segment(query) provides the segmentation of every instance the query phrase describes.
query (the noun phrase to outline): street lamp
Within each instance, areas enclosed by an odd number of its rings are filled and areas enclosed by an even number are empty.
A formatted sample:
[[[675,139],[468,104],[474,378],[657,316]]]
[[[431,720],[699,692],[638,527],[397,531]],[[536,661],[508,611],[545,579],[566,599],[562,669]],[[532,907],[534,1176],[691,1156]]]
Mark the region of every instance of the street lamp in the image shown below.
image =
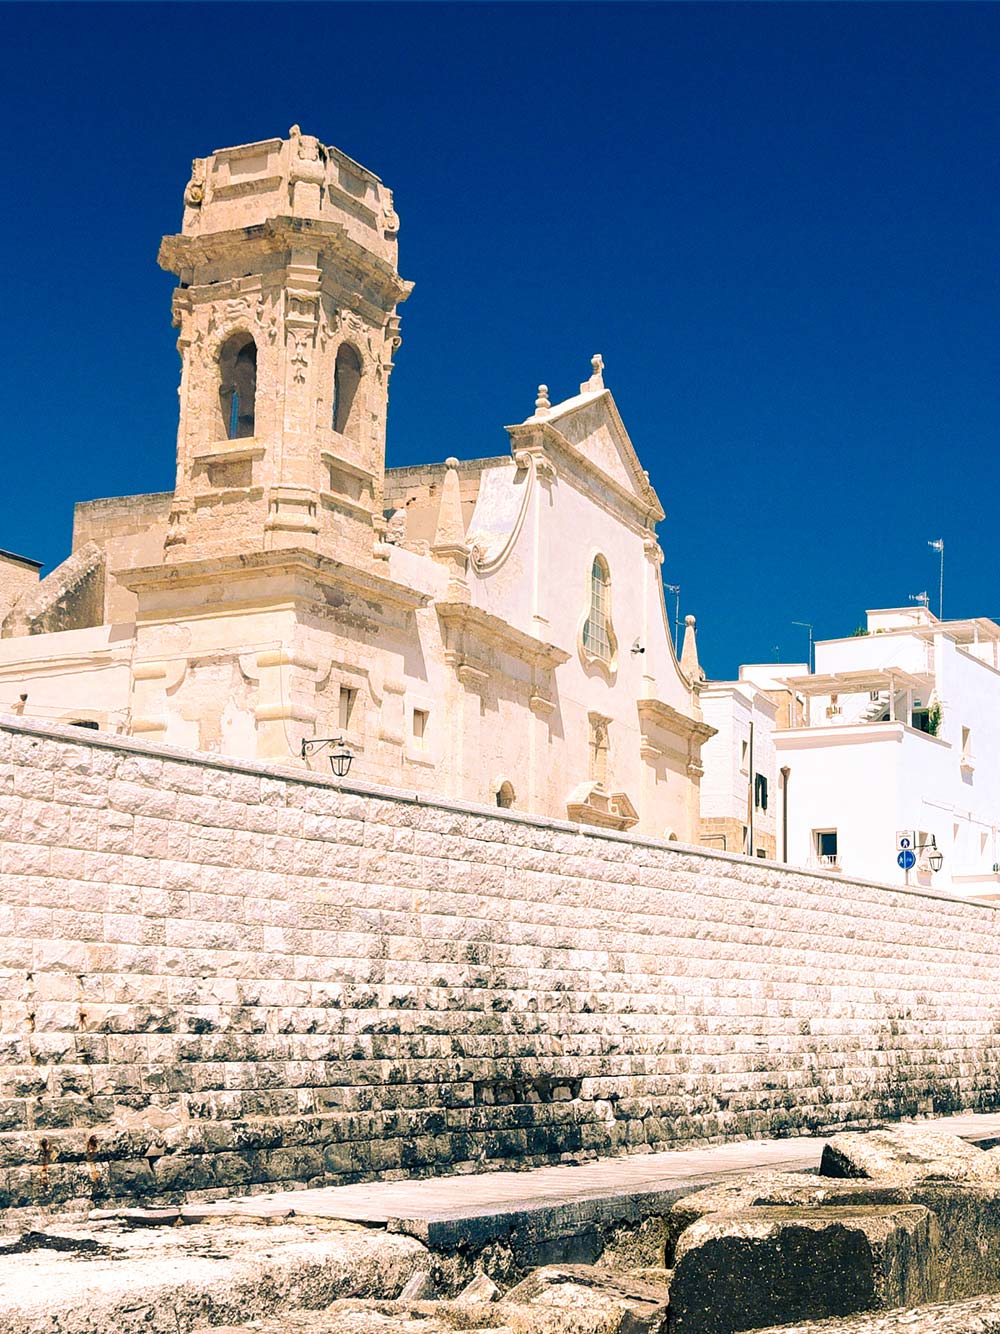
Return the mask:
[[[334,775],[340,778],[346,777],[349,772],[353,757],[343,737],[325,738],[302,739],[301,746],[301,758],[306,759],[310,753],[325,746],[331,746],[335,748],[329,756],[330,765]]]

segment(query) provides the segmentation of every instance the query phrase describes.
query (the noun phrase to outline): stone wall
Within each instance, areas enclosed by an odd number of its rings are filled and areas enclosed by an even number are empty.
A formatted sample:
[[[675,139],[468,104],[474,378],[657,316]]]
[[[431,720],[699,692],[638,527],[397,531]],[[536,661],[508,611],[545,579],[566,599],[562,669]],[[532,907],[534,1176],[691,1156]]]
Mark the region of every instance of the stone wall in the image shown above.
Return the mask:
[[[449,806],[390,791],[341,790],[330,780],[8,718],[0,728],[0,1014],[0,1192],[12,1209],[64,1208],[116,1199],[154,1201],[399,1173],[469,1170],[679,1146],[714,1138],[792,1134],[907,1112],[995,1107],[1000,1049],[1000,953],[994,908],[784,869],[775,864],[546,822],[495,809]]]
[[[83,545],[39,582],[32,584],[13,605],[0,624],[0,637],[8,638],[88,628],[102,624],[105,595],[106,558],[103,550],[94,543]]]
[[[16,601],[38,584],[40,564],[28,558],[0,550],[0,622]]]

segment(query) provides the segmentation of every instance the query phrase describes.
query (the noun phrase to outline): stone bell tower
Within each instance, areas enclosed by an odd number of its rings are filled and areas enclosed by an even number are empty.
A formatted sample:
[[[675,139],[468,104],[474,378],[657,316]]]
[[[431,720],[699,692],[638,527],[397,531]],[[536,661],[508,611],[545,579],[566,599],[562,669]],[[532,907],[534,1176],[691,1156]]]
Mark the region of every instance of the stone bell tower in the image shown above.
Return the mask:
[[[412,289],[397,273],[397,220],[390,191],[371,172],[294,126],[287,137],[219,150],[195,163],[184,196],[183,231],[162,241],[158,262],[180,279],[172,304],[182,362],[175,498],[164,549],[167,563],[290,548],[306,549],[368,569],[381,533],[388,381],[400,335],[396,308]]]

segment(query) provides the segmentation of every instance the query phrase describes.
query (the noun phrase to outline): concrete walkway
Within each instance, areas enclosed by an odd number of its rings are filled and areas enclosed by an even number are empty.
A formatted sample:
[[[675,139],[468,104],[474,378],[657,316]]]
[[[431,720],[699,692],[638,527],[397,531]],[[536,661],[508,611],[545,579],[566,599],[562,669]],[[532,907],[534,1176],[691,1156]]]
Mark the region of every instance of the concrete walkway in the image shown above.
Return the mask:
[[[582,1164],[332,1187],[267,1194],[193,1206],[189,1210],[202,1216],[243,1214],[257,1217],[306,1216],[364,1223],[411,1235],[434,1248],[451,1249],[461,1241],[481,1244],[526,1228],[537,1236],[572,1235],[590,1228],[637,1221],[664,1212],[677,1198],[727,1176],[765,1169],[792,1172],[817,1171],[826,1137],[818,1136],[730,1143],[692,1149],[605,1159]],[[934,1127],[988,1147],[1000,1140],[1000,1114],[966,1114],[920,1120],[922,1128]]]

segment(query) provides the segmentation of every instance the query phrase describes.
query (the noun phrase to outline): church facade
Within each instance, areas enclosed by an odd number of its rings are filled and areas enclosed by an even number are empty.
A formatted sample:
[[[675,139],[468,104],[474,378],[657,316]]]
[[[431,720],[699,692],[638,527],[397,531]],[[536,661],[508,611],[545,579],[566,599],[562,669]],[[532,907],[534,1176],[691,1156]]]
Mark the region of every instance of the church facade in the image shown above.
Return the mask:
[[[508,428],[509,449],[498,457],[385,470],[388,384],[400,341],[399,307],[412,290],[396,266],[398,221],[391,193],[372,173],[294,126],[289,137],[221,150],[193,163],[180,233],[163,240],[159,263],[179,277],[173,307],[181,364],[176,486],[170,493],[87,502],[76,507],[72,555],[41,582],[31,562],[0,553],[0,707],[219,754],[325,768],[324,740],[352,754],[350,778],[690,842],[697,841],[702,743],[712,734],[699,709],[700,672],[692,645],[677,662],[664,603],[656,529],[664,513],[626,431],[596,356],[577,394],[555,403],[541,385],[529,416]]]

